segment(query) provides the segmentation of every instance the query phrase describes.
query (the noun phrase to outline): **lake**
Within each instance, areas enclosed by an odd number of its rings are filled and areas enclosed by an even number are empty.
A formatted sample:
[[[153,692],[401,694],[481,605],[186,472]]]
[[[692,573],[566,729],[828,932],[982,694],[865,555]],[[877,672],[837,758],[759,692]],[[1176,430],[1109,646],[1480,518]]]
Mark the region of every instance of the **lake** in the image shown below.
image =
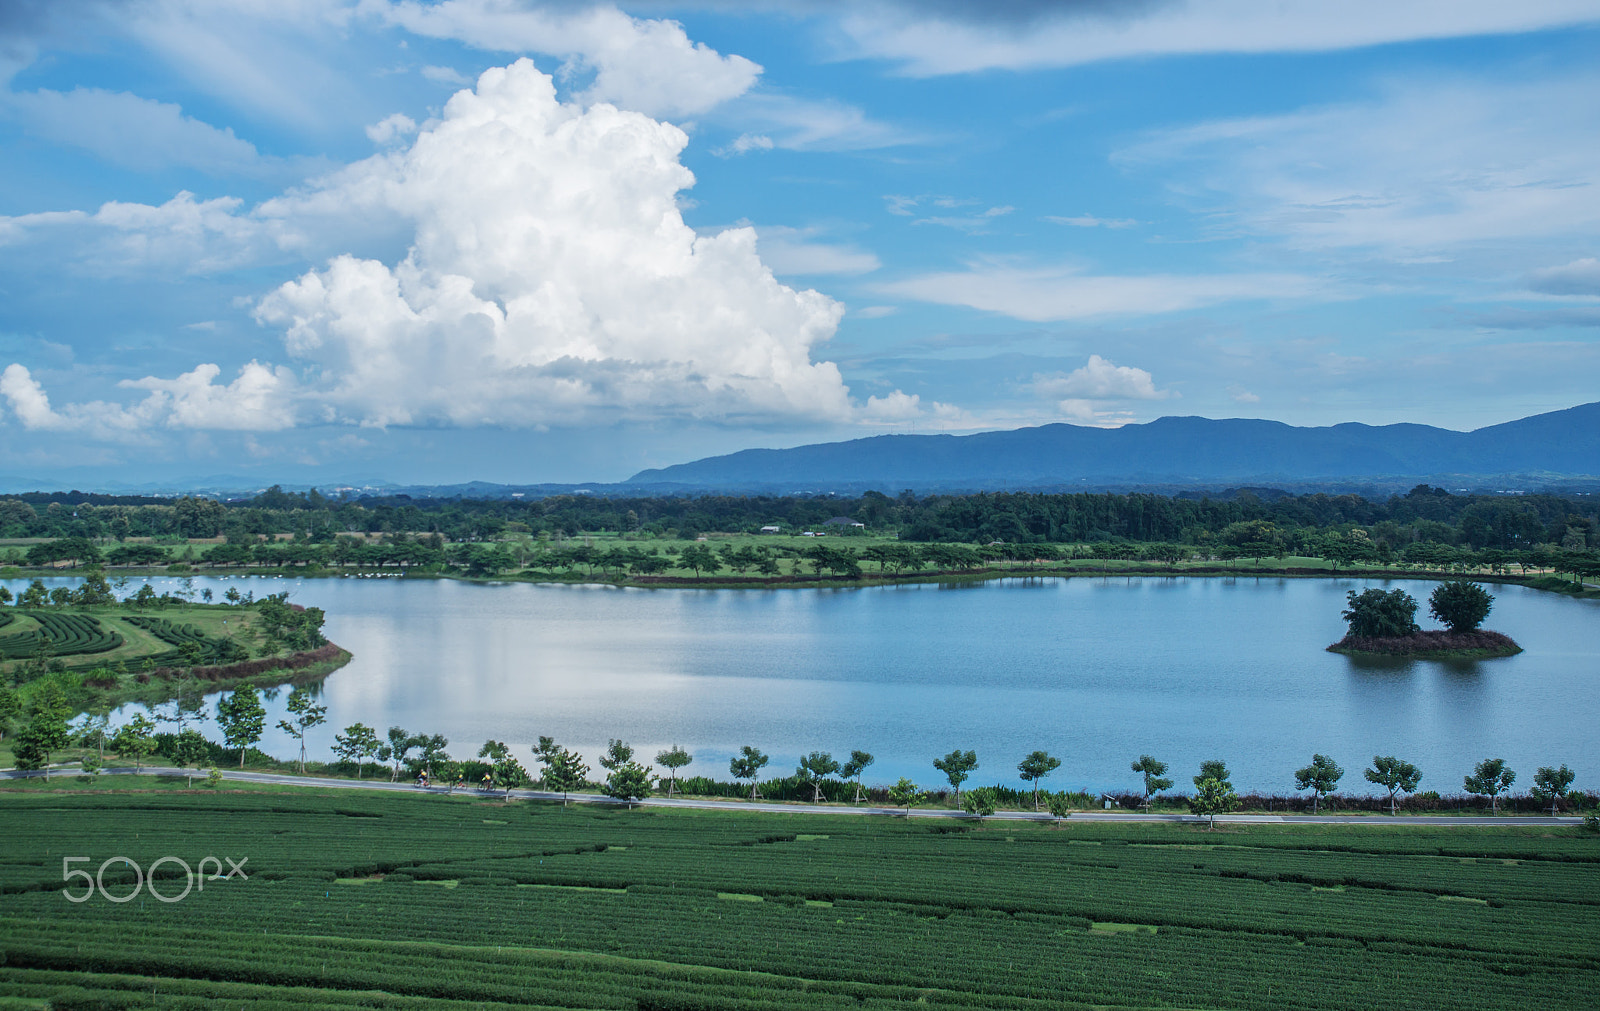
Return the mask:
[[[821,749],[843,759],[853,747],[878,756],[865,780],[885,784],[904,774],[927,788],[944,783],[930,761],[956,748],[976,750],[981,766],[969,784],[1017,783],[1016,762],[1040,747],[1063,759],[1048,788],[1134,789],[1129,763],[1145,752],[1169,763],[1181,789],[1207,757],[1227,760],[1238,789],[1291,793],[1294,771],[1320,751],[1346,767],[1345,790],[1368,793],[1360,772],[1376,754],[1397,754],[1423,769],[1422,788],[1455,793],[1475,762],[1505,756],[1525,789],[1538,766],[1569,764],[1587,789],[1600,777],[1600,605],[1515,586],[1491,586],[1497,599],[1487,624],[1526,647],[1519,656],[1485,661],[1361,661],[1324,650],[1344,633],[1345,591],[1371,585],[1405,589],[1425,603],[1433,582],[1237,577],[1008,579],[986,583],[837,589],[730,590],[644,589],[392,579],[195,578],[196,588],[289,591],[291,601],[328,610],[327,634],[356,657],[321,686],[329,722],[307,736],[313,757],[326,759],[334,732],[353,722],[448,736],[455,757],[471,756],[488,737],[515,744],[529,769],[529,747],[541,733],[583,752],[592,766],[610,737],[626,739],[646,758],[677,742],[696,756],[684,773],[728,778],[728,757],[748,743],[771,755],[774,775],[792,771],[800,754]],[[273,728],[261,747],[285,758],[296,753],[295,742]],[[285,691],[269,705],[272,723],[281,715]],[[152,579],[158,591],[176,586],[175,579]]]

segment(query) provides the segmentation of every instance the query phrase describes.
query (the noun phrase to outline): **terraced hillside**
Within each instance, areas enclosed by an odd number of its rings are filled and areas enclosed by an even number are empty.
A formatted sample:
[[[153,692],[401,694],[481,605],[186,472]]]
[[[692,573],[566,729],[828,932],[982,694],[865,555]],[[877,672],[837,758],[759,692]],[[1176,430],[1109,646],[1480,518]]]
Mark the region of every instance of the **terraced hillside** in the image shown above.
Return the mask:
[[[62,1006],[268,1006],[276,1002],[346,1007],[774,1008],[953,1007],[1410,1008],[1592,1008],[1600,966],[1600,840],[1579,830],[1275,826],[1213,832],[1176,825],[929,824],[899,819],[586,809],[464,798],[296,794],[0,794],[0,996],[57,1001]],[[244,863],[249,879],[211,880],[176,902],[160,902],[137,887],[123,856],[145,870],[169,854],[195,865],[206,855]],[[72,866],[103,870],[104,890],[79,903],[62,894],[62,856],[88,856]],[[181,866],[167,860],[155,885],[168,898],[185,890]]]

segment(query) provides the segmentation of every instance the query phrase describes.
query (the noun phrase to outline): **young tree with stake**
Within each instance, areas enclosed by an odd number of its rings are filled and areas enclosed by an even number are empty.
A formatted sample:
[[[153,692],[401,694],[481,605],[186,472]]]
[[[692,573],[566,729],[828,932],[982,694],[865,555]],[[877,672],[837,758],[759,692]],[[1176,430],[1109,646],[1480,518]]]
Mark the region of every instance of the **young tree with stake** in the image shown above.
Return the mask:
[[[1039,811],[1039,797],[1040,781],[1060,766],[1061,760],[1051,756],[1042,749],[1031,753],[1020,762],[1017,767],[1022,780],[1033,783],[1033,796],[1035,811]]]
[[[659,752],[656,758],[656,762],[669,769],[669,781],[668,800],[672,797],[675,786],[675,779],[677,770],[690,764],[694,757],[684,749],[675,744],[668,749]]]
[[[1541,802],[1549,801],[1551,816],[1556,817],[1557,803],[1566,796],[1575,778],[1575,773],[1564,764],[1558,768],[1540,767],[1536,773],[1532,795]]]
[[[755,800],[759,795],[756,781],[761,769],[769,762],[768,756],[748,744],[741,748],[741,753],[730,760],[730,773],[737,779],[748,779],[750,783],[750,800]]]
[[[1515,780],[1517,774],[1507,767],[1505,759],[1499,758],[1484,760],[1478,763],[1473,774],[1464,778],[1464,790],[1472,795],[1487,796],[1491,799],[1491,814],[1497,814],[1499,794],[1508,790]]]
[[[1295,772],[1297,791],[1312,790],[1314,797],[1313,814],[1319,813],[1321,797],[1331,793],[1336,787],[1344,771],[1336,762],[1324,755],[1314,754],[1311,764]]]
[[[840,763],[832,757],[830,753],[815,751],[801,759],[796,772],[796,777],[800,782],[809,784],[813,790],[813,804],[821,801],[821,782],[827,777],[840,771]]]
[[[841,776],[847,780],[855,780],[855,795],[852,802],[857,803],[862,799],[863,789],[861,780],[864,770],[874,762],[874,756],[869,753],[858,750],[852,750],[850,760],[843,765],[840,771]]]
[[[955,792],[957,802],[959,805],[961,794],[961,785],[979,765],[975,751],[954,750],[942,758],[934,760],[933,764],[936,769],[944,774]]]
[[[1141,755],[1138,760],[1132,763],[1130,770],[1142,774],[1144,787],[1142,807],[1148,811],[1153,796],[1163,790],[1169,789],[1173,784],[1172,779],[1162,778],[1168,770],[1168,763],[1161,762],[1148,755]]]
[[[298,741],[300,747],[299,770],[301,774],[305,774],[306,748],[304,739],[306,731],[324,722],[326,717],[326,706],[316,704],[312,695],[303,688],[294,688],[285,706],[292,719],[278,721],[278,727]]]
[[[1401,792],[1408,793],[1414,792],[1421,779],[1421,773],[1414,765],[1392,756],[1374,756],[1373,767],[1364,771],[1364,777],[1371,783],[1382,786],[1388,790],[1392,817],[1396,812],[1396,795]]]

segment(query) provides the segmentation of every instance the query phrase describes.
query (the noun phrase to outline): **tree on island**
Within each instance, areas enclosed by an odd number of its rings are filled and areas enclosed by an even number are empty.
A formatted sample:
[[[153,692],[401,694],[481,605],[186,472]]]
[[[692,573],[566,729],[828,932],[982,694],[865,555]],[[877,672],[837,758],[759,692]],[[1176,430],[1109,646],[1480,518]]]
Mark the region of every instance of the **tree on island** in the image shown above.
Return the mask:
[[[1374,756],[1373,767],[1364,771],[1364,776],[1367,781],[1388,789],[1392,815],[1396,814],[1396,796],[1398,792],[1413,793],[1421,779],[1421,773],[1413,764],[1401,760],[1393,756]]]
[[[1476,631],[1490,611],[1494,597],[1479,584],[1468,580],[1454,580],[1438,585],[1429,597],[1429,609],[1433,617],[1445,625],[1454,633]]]
[[[858,802],[862,799],[863,787],[861,780],[865,769],[875,761],[873,754],[858,750],[852,750],[850,759],[841,767],[840,774],[847,780],[855,780],[855,795],[852,803]]]
[[[1516,773],[1507,767],[1504,758],[1484,759],[1476,765],[1474,774],[1464,778],[1464,788],[1467,793],[1491,798],[1491,814],[1497,814],[1498,796],[1509,789],[1516,777]]]
[[[1540,767],[1535,774],[1535,784],[1531,792],[1535,798],[1542,802],[1548,800],[1552,818],[1556,815],[1557,803],[1565,797],[1575,778],[1575,773],[1564,764],[1558,768]]]
[[[694,756],[675,744],[669,749],[659,752],[655,759],[657,763],[669,768],[669,783],[668,798],[671,799],[675,785],[676,771],[692,762]]]
[[[1420,630],[1414,619],[1419,604],[1410,594],[1398,589],[1390,591],[1368,588],[1358,595],[1354,590],[1347,592],[1348,608],[1340,614],[1349,624],[1349,635],[1358,638],[1387,638],[1408,636]]]
[[[1344,771],[1336,762],[1324,755],[1314,754],[1311,764],[1296,771],[1296,791],[1312,790],[1314,797],[1313,814],[1318,813],[1321,797],[1330,793],[1335,789]]]
[[[759,795],[756,781],[760,771],[769,761],[768,756],[749,745],[741,747],[741,753],[730,760],[730,773],[737,779],[748,779],[750,783],[750,799],[755,800]]]
[[[961,796],[961,785],[979,765],[975,751],[970,750],[966,751],[954,750],[943,758],[934,760],[933,764],[937,770],[945,774],[947,779],[955,791],[958,804]]]
[[[837,760],[833,759],[830,753],[815,751],[801,758],[796,771],[796,779],[802,783],[809,784],[813,790],[813,803],[818,803],[822,799],[820,785],[825,778],[838,772],[841,766]]]
[[[217,703],[217,721],[224,738],[225,746],[238,749],[240,769],[244,766],[245,754],[248,747],[260,741],[264,729],[266,712],[254,684],[246,683]]]
[[[1042,749],[1031,753],[1017,766],[1021,779],[1033,783],[1033,798],[1036,812],[1039,810],[1039,795],[1040,781],[1060,766],[1061,760],[1051,756]]]
[[[1148,755],[1141,755],[1139,759],[1131,765],[1131,771],[1143,774],[1144,790],[1142,807],[1148,810],[1153,795],[1171,787],[1173,783],[1172,779],[1162,778],[1168,770],[1168,763],[1161,762]]]

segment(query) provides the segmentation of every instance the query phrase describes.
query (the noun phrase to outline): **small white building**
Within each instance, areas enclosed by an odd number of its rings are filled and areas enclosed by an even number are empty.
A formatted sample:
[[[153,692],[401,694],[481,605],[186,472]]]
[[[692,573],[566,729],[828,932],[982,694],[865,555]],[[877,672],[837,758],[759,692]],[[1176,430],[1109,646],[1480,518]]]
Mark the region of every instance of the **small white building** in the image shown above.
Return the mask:
[[[766,525],[760,528],[760,533],[767,534],[774,534],[781,533],[781,529],[780,525],[772,524],[774,525]]]

